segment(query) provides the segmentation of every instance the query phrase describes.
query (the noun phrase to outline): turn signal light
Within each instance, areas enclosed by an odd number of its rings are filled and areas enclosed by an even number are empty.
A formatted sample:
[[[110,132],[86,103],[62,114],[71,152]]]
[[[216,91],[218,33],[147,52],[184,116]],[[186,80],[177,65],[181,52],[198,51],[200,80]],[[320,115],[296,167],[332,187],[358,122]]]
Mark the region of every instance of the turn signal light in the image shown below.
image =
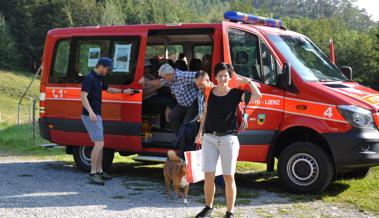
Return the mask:
[[[379,113],[374,113],[373,116],[375,123],[377,128],[379,128]]]

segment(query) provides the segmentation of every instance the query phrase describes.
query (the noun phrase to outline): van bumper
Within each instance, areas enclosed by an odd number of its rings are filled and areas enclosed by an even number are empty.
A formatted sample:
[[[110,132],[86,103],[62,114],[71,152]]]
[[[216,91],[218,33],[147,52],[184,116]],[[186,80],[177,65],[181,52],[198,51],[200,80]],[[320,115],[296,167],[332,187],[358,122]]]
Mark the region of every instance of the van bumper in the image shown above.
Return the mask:
[[[50,133],[47,122],[46,118],[39,118],[38,122],[39,124],[39,132],[41,137],[46,140],[51,141]]]
[[[379,165],[379,131],[376,129],[362,129],[354,127],[347,132],[343,133],[331,133],[323,134],[331,149],[337,172],[345,172],[353,170],[359,168],[364,168]]]

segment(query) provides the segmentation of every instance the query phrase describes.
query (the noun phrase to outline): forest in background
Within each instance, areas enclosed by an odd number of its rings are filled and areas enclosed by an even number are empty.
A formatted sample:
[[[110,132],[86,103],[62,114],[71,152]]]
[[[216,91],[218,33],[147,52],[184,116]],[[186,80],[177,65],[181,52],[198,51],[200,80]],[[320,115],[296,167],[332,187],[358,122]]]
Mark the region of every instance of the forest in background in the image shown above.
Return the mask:
[[[379,23],[372,20],[365,10],[361,10],[354,5],[355,0],[189,0],[53,0],[0,0],[0,69],[21,70],[31,70],[39,64],[43,51],[44,41],[48,30],[56,28],[98,25],[135,24],[160,23],[165,24],[169,23],[218,22],[223,21],[223,12],[229,10],[235,10],[267,17],[282,19],[286,28],[306,35],[328,55],[329,39],[333,37],[337,66],[352,66],[354,79],[367,85],[379,90]]]

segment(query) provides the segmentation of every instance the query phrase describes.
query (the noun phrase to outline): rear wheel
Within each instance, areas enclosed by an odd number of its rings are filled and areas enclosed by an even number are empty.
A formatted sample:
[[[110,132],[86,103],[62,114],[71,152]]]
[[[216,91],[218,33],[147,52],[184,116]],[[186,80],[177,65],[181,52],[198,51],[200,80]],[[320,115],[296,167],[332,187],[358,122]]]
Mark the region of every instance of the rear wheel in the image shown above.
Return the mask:
[[[91,168],[91,154],[93,147],[83,146],[74,146],[73,149],[73,154],[74,160],[79,169],[83,170],[84,171],[89,172]],[[104,148],[103,153],[103,170],[107,170],[111,165],[113,161],[114,155],[114,151],[111,149]]]
[[[296,142],[284,149],[280,155],[278,165],[278,171],[279,177],[282,182],[290,191],[300,193],[309,193],[307,192],[317,193],[322,191],[331,183],[333,176],[333,165],[328,155],[321,148],[314,144],[309,142]]]

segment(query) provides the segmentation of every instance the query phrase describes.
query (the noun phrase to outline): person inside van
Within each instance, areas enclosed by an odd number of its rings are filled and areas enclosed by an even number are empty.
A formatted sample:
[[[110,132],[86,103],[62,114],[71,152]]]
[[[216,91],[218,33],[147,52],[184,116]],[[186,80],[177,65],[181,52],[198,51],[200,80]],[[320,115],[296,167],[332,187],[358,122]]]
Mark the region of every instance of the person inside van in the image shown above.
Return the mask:
[[[204,185],[204,192],[206,204],[204,208],[196,217],[200,218],[210,216],[213,210],[213,203],[215,191],[215,175],[216,167],[219,157],[221,160],[222,171],[224,176],[227,207],[227,211],[224,217],[227,218],[234,217],[234,207],[236,196],[236,187],[234,177],[240,145],[237,137],[238,131],[236,112],[237,107],[241,101],[242,96],[245,92],[240,88],[230,88],[229,83],[234,73],[228,65],[224,63],[215,64],[214,72],[217,83],[215,87],[211,89],[201,121],[199,133],[196,138],[196,142],[202,144],[202,164],[205,178]],[[238,78],[240,83],[237,87],[248,87],[252,95],[253,100],[258,100],[262,96],[258,88],[250,79],[243,77]]]
[[[180,53],[177,60],[174,64],[174,66],[175,68],[180,70],[182,71],[186,71],[188,70],[187,61],[186,57],[185,57],[184,53]]]
[[[160,114],[160,128],[165,130],[166,126],[166,120],[167,122],[166,116],[169,112],[171,107],[175,106],[175,100],[170,96],[170,92],[164,89],[167,87],[160,87],[150,83],[150,82],[158,79],[154,72],[152,72],[152,66],[150,60],[146,58],[144,65],[144,75],[138,82],[138,84],[142,85],[143,93],[143,104],[142,108],[144,114]]]
[[[81,88],[81,99],[83,105],[81,119],[94,145],[91,155],[91,170],[88,178],[92,184],[100,185],[104,185],[104,180],[108,180],[112,177],[104,172],[103,173],[102,165],[102,161],[104,142],[102,118],[101,114],[102,100],[102,91],[105,90],[110,93],[119,93],[134,94],[134,89],[121,89],[109,87],[102,79],[112,70],[113,66],[112,59],[105,57],[99,58],[95,68],[91,70],[83,80]]]
[[[202,63],[200,59],[194,58],[192,59],[191,60],[189,66],[189,70],[191,71],[195,71],[200,72],[198,71],[202,70]]]
[[[211,73],[211,55],[207,54],[205,54],[202,58],[201,63],[202,61],[202,70],[207,71],[205,72]]]
[[[182,124],[194,119],[197,114],[197,102],[198,88],[194,85],[195,78],[198,72],[184,71],[179,70],[174,68],[168,64],[163,64],[158,71],[159,76],[164,80],[164,84],[161,83],[161,85],[169,86],[176,99],[177,103],[171,111],[169,115],[169,119],[173,132],[177,135],[180,128]]]

